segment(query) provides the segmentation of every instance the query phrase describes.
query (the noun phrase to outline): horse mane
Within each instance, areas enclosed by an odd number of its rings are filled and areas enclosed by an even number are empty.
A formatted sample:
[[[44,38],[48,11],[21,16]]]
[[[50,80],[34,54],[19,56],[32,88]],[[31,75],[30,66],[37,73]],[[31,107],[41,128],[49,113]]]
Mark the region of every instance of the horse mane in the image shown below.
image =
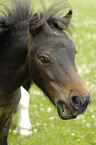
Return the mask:
[[[10,3],[11,1],[11,6],[12,8],[7,7],[6,4],[0,4],[0,6],[3,6],[5,10],[3,11],[0,10],[1,14],[4,14],[0,16],[0,35],[4,34],[5,32],[9,32],[13,30],[19,29],[23,29],[25,27],[29,28],[28,27],[28,23],[26,26],[26,21],[27,21],[32,17],[33,13],[31,10],[31,4],[30,6],[31,1],[29,0],[9,0]]]
[[[47,9],[43,0],[41,0],[41,4],[43,8],[43,12],[39,11],[37,14],[38,15],[38,19],[37,17],[34,18],[35,15],[36,17],[36,13],[34,15],[33,13],[33,9],[31,7],[31,0],[9,0],[10,3],[11,1],[11,9],[4,4],[0,4],[2,6],[3,6],[6,11],[6,12],[0,10],[1,14],[4,14],[0,16],[0,38],[3,37],[2,35],[7,33],[13,31],[20,29],[28,28],[29,21],[31,19],[32,24],[31,27],[29,27],[33,32],[35,28],[39,28],[41,25],[45,24],[51,29],[50,24],[51,26],[51,22],[54,22],[54,25],[60,29],[65,30],[63,29],[67,29],[66,25],[64,24],[67,23],[69,23],[68,18],[65,23],[65,20],[64,21],[63,17],[60,17],[62,13],[63,16],[61,9],[64,13],[64,9],[70,7],[70,6],[67,1],[68,0],[56,0],[56,2],[54,3]],[[26,23],[27,21],[28,23]]]

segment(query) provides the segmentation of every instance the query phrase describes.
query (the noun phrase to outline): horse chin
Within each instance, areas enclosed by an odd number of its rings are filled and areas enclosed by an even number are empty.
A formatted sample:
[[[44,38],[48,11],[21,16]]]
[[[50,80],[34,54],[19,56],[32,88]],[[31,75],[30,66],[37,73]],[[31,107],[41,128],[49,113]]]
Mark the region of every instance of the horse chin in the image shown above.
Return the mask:
[[[61,101],[58,101],[57,104],[57,111],[60,118],[64,120],[67,120],[76,118],[78,116],[75,116],[65,103]]]

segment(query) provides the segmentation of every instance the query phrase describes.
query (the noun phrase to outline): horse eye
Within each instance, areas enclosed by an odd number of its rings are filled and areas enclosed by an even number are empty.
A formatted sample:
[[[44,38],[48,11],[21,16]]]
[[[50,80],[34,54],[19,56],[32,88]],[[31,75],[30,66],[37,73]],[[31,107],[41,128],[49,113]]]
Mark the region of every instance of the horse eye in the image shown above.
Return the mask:
[[[41,56],[40,55],[39,60],[44,64],[50,63],[50,61],[47,57]]]

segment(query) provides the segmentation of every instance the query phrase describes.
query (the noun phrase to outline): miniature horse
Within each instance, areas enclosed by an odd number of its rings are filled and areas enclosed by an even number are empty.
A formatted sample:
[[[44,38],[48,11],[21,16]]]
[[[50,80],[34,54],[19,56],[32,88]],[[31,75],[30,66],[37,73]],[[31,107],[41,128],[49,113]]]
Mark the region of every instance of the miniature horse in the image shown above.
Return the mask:
[[[3,12],[4,16],[0,15],[0,145],[7,145],[7,138],[10,125],[11,125],[12,115],[19,102],[20,98],[20,86],[26,82],[31,79],[36,85],[42,89],[42,90],[56,107],[60,118],[65,120],[74,118],[78,115],[85,112],[85,111],[90,104],[91,100],[90,93],[86,89],[82,83],[76,71],[74,62],[76,51],[76,49],[73,43],[68,37],[64,31],[68,29],[72,15],[72,9],[63,17],[56,15],[62,10],[69,5],[63,1],[58,1],[54,4],[47,10],[33,14],[30,8],[30,1],[26,0],[14,0],[14,3],[12,3],[12,10],[8,9],[4,4],[2,4],[5,8],[7,10],[7,14]]]

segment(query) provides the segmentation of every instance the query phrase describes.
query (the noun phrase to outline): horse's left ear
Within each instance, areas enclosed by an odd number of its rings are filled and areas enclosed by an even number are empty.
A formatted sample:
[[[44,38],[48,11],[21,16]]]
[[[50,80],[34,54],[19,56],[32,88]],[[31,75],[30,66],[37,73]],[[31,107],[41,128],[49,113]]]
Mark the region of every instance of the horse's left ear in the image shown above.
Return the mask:
[[[30,18],[29,25],[29,34],[33,35],[32,36],[32,37],[36,37],[35,36],[40,30],[42,26],[41,25],[40,21],[41,13],[35,13],[31,19]]]
[[[68,10],[70,11],[63,17],[61,17],[57,18],[59,17],[54,17],[54,21],[52,22],[54,22],[54,26],[57,28],[58,28],[63,31],[64,30],[68,29],[68,27],[70,23],[72,16],[72,10]]]
[[[70,11],[63,17],[64,19],[66,28],[68,28],[70,22],[72,17],[73,11],[72,10],[68,10]]]

